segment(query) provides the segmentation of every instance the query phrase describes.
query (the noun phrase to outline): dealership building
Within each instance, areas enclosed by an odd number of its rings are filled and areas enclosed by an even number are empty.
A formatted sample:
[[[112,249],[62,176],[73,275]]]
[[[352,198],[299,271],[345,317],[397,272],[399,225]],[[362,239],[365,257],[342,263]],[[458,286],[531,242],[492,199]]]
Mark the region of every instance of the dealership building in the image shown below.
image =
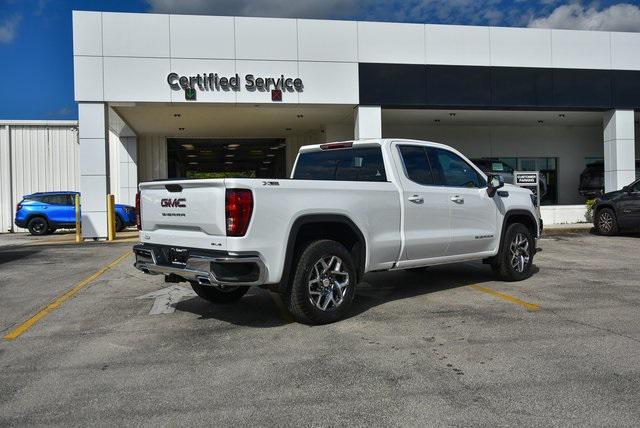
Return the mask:
[[[78,183],[82,193],[84,237],[106,237],[107,229],[105,193],[114,193],[118,202],[132,204],[139,181],[180,177],[216,177],[234,173],[249,177],[285,178],[290,172],[298,149],[301,145],[365,138],[410,138],[436,141],[453,146],[472,159],[496,158],[518,170],[541,170],[549,186],[541,212],[548,223],[585,220],[584,199],[578,194],[579,176],[589,162],[604,160],[606,190],[618,189],[634,180],[640,103],[640,33],[605,32],[295,19],[86,12],[73,12],[73,41],[75,98],[78,103]]]

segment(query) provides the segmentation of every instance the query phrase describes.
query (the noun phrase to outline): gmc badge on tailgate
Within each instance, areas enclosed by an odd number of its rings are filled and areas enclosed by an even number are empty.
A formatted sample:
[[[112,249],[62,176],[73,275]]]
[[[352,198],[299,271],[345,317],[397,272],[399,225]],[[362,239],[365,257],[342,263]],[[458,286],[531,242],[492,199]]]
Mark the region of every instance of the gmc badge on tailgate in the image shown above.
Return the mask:
[[[186,206],[186,199],[184,198],[174,199],[168,198],[164,198],[166,199],[161,199],[161,206],[164,207],[174,207],[185,208]]]

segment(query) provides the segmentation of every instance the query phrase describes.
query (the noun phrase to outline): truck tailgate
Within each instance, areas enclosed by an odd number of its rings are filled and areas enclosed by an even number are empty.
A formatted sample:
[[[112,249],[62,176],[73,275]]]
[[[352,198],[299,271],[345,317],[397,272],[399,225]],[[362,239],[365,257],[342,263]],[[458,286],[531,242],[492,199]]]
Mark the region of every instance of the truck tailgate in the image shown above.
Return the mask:
[[[189,180],[145,183],[140,184],[140,196],[142,228],[143,232],[158,232],[169,237],[176,231],[190,235],[206,235],[213,237],[226,238],[225,199],[225,190],[224,179],[187,181]]]

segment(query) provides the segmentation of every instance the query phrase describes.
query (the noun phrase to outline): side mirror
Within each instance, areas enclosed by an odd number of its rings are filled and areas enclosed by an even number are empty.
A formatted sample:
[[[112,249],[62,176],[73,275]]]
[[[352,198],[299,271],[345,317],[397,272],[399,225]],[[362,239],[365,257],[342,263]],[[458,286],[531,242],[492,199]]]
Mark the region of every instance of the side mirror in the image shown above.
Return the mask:
[[[494,174],[490,174],[487,178],[487,192],[490,197],[492,197],[496,194],[497,190],[503,187],[504,183],[503,178],[499,175]]]

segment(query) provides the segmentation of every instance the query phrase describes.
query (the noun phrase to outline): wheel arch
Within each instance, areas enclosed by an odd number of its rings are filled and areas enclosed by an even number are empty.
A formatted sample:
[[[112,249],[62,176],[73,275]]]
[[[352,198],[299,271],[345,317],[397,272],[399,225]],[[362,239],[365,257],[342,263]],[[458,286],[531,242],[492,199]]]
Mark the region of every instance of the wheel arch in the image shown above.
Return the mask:
[[[594,221],[597,214],[597,213],[603,209],[607,208],[612,210],[616,216],[616,218],[618,214],[614,203],[606,202],[604,203],[597,204],[593,211],[593,215]]]
[[[31,213],[27,216],[25,221],[25,225],[28,226],[28,223],[33,219],[38,217],[42,218],[50,225],[51,223],[49,219],[44,213],[38,213],[40,212],[36,213]]]
[[[301,247],[307,243],[317,239],[332,239],[344,245],[351,254],[356,265],[357,281],[361,279],[364,273],[367,253],[367,243],[364,235],[358,226],[348,216],[341,214],[311,214],[301,216],[294,221],[287,236],[285,259],[281,281],[278,285],[279,291],[286,291],[290,282],[292,268]]]
[[[534,215],[530,211],[522,209],[515,209],[507,211],[505,215],[503,220],[500,238],[500,249],[502,249],[505,234],[508,227],[512,224],[516,223],[520,223],[526,226],[530,231],[535,238],[539,237],[538,236],[539,226]]]

